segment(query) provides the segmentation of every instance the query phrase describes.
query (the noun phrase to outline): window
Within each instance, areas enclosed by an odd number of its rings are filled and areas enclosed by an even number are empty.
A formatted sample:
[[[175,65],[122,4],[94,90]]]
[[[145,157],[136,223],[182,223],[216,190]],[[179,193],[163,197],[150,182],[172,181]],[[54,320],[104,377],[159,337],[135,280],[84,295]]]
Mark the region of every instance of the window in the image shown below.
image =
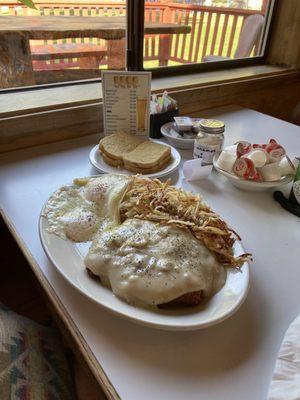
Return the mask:
[[[263,58],[274,0],[153,0],[149,1],[137,0],[110,1],[106,0],[35,0],[36,9],[30,9],[16,0],[0,1],[0,88],[6,88],[99,78],[101,69],[142,69],[151,70],[157,73],[165,73],[166,69],[170,71],[211,68],[230,64],[255,62]],[[125,25],[128,20],[128,31]],[[144,36],[144,40],[139,39]]]
[[[231,61],[241,59],[249,59],[263,56],[267,33],[273,2],[268,0],[162,0],[158,2],[146,2],[144,15],[145,29],[149,23],[159,23],[166,28],[165,33],[160,35],[145,35],[144,40],[143,65],[145,69],[157,70],[162,67],[173,67],[204,64],[221,61]]]
[[[22,86],[94,78],[99,78],[101,69],[125,69],[126,27],[126,0],[115,1],[99,0],[33,0],[37,9],[27,7],[16,0],[4,1],[0,0],[0,32],[6,32],[0,36],[0,55],[1,87]]]

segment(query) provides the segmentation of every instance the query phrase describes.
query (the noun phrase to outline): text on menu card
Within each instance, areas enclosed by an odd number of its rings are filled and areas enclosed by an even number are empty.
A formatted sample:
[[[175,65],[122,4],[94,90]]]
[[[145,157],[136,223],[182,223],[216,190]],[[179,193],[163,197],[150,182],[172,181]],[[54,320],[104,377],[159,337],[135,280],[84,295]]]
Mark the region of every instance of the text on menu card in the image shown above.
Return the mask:
[[[149,110],[151,83],[151,72],[136,72],[114,71],[102,71],[103,108],[104,124],[104,131],[106,136],[121,131],[130,134],[141,136],[148,136],[149,132]]]

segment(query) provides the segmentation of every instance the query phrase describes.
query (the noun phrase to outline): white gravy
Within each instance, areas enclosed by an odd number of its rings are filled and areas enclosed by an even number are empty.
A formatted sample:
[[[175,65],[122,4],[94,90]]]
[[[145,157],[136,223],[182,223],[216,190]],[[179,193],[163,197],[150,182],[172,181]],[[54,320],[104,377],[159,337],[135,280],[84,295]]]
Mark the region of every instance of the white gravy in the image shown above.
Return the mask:
[[[168,302],[186,293],[202,290],[205,297],[210,297],[224,285],[226,278],[226,272],[224,268],[207,248],[188,231],[170,226],[164,226],[148,221],[143,221],[135,219],[130,219],[114,229],[97,233],[85,259],[85,265],[96,275],[100,277],[103,283],[108,282],[116,295],[132,304],[156,305]]]

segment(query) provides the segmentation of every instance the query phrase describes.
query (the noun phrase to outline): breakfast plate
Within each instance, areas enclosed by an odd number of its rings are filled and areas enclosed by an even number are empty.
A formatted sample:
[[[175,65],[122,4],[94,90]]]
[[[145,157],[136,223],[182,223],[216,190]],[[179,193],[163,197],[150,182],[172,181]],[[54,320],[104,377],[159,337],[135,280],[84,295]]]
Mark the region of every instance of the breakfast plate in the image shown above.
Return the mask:
[[[132,172],[120,167],[115,167],[110,165],[105,162],[98,148],[98,144],[91,149],[89,156],[90,163],[101,173],[115,173],[127,175],[134,175],[137,173]],[[173,147],[167,144],[163,143],[166,147],[167,146],[171,148],[171,155],[172,159],[170,163],[166,167],[161,170],[157,172],[148,174],[144,174],[143,176],[151,178],[158,178],[166,176],[176,171],[177,170],[181,160],[181,157],[178,151]],[[153,142],[161,143],[161,142],[153,140]]]
[[[46,210],[49,199],[41,213],[39,223],[39,230],[41,242],[46,254],[57,270],[72,286],[94,302],[115,314],[126,319],[143,325],[165,330],[194,330],[204,328],[218,323],[229,317],[240,307],[247,295],[249,284],[249,267],[248,262],[244,262],[240,269],[232,268],[226,268],[227,276],[224,286],[208,300],[192,307],[170,308],[160,308],[152,306],[139,307],[131,305],[118,297],[107,287],[88,275],[84,259],[90,248],[92,242],[77,243],[51,232]],[[240,242],[236,241],[233,248],[233,252],[236,257],[245,253]],[[66,197],[62,197],[60,205],[64,204]],[[63,186],[61,190],[66,191],[69,186]],[[71,189],[73,204],[75,199],[74,194]],[[58,208],[52,208],[55,212]],[[80,202],[83,199],[79,196]],[[108,176],[104,174],[103,178]],[[96,194],[100,192],[92,192]]]

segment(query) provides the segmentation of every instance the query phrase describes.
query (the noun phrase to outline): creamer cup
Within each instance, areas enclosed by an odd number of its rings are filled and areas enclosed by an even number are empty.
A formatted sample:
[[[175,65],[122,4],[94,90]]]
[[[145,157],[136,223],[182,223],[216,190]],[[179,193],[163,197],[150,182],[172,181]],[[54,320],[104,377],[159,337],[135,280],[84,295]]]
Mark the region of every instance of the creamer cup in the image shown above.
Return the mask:
[[[279,166],[280,172],[282,176],[295,174],[296,170],[295,166],[294,165],[288,156],[286,154],[286,156],[282,158],[279,164]]]
[[[279,163],[284,156],[285,155],[285,151],[283,147],[279,147],[270,151],[269,154],[269,162],[272,163]]]
[[[236,160],[236,157],[234,153],[228,152],[225,150],[221,152],[216,163],[217,166],[221,169],[228,172],[231,172],[234,164]]]
[[[233,168],[233,172],[239,177],[247,180],[251,178],[255,173],[256,172],[253,161],[247,158],[242,157],[244,158],[238,158],[235,162]]]
[[[281,174],[280,170],[279,165],[278,163],[270,163],[272,164],[268,164],[259,169],[260,172],[264,181],[269,182],[276,181],[281,179]]]
[[[247,154],[246,155],[247,158],[252,160],[254,164],[255,167],[258,168],[262,167],[266,164],[268,160],[268,156],[266,152],[262,149],[253,149]],[[244,155],[243,157],[245,157]]]

